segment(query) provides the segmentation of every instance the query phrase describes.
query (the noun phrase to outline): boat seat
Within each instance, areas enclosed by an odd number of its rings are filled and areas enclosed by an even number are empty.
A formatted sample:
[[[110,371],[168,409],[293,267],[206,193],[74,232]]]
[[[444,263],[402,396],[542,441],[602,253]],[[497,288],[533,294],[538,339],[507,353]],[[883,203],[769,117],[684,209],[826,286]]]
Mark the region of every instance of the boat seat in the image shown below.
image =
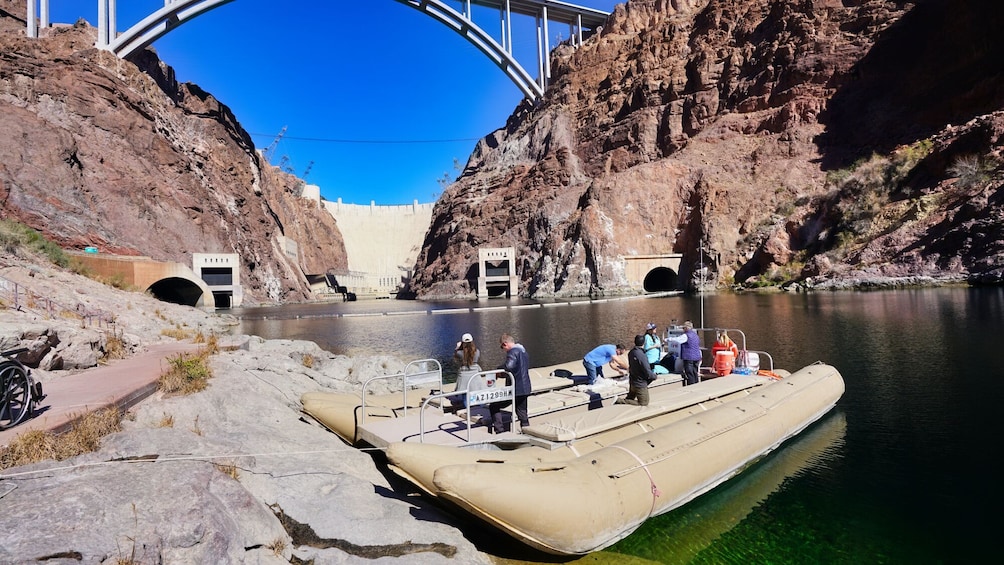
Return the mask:
[[[593,435],[612,429],[635,423],[650,418],[768,383],[773,381],[766,377],[738,375],[729,375],[686,387],[650,390],[650,403],[647,407],[621,404],[608,406],[601,410],[591,410],[584,413],[570,414],[556,414],[549,417],[545,416],[532,421],[531,425],[521,429],[524,434],[550,441],[568,441]]]

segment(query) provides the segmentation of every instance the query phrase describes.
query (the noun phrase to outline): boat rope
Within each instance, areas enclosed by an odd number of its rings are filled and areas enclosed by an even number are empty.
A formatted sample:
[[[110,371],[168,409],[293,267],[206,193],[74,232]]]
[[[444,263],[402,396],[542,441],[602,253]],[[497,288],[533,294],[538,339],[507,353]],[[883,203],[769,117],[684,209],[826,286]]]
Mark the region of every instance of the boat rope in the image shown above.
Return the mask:
[[[649,479],[652,496],[652,503],[649,514],[650,518],[654,513],[658,497],[661,496],[661,492],[655,482],[654,478],[648,468],[648,466],[638,455],[624,447],[619,445],[612,445],[610,446],[621,450],[627,453],[633,457],[645,471]]]
[[[286,452],[277,452],[207,455],[194,455],[161,457],[155,454],[129,457],[123,457],[110,460],[38,469],[16,473],[0,474],[0,480],[14,479],[20,477],[53,473],[59,471],[73,470],[81,468],[120,464],[173,462],[184,461],[203,461],[215,459],[237,459],[249,457],[306,455],[313,455],[327,453],[339,453],[365,451],[385,451],[387,448],[359,448],[348,447],[341,449],[334,449]]]

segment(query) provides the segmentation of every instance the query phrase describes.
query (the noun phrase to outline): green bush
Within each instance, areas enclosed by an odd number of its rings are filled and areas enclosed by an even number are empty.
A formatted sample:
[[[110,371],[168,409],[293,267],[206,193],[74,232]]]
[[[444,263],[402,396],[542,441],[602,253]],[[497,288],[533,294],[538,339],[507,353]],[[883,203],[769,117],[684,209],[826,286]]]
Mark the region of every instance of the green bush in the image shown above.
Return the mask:
[[[28,226],[12,220],[0,220],[0,244],[9,254],[16,254],[22,250],[40,254],[46,257],[54,264],[60,267],[67,267],[70,263],[69,256],[55,243],[46,239],[41,233]]]

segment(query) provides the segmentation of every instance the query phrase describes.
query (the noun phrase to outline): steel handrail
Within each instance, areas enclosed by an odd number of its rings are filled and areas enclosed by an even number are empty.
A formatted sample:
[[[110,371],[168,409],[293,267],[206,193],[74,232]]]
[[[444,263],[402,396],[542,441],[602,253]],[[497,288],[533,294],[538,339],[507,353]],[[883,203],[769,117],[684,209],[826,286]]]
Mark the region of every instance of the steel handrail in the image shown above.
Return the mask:
[[[488,390],[503,392],[506,399],[493,399],[473,403],[477,406],[497,402],[513,402],[510,421],[510,431],[512,431],[513,421],[515,417],[515,380],[511,373],[505,370],[495,369],[496,370],[481,371],[472,376],[464,390],[466,407],[465,414],[467,433],[467,442],[471,443],[471,412],[472,400],[470,388],[470,382],[477,378],[489,375],[496,375],[495,384],[486,388],[475,391]],[[420,428],[419,432],[420,443],[424,443],[425,421],[425,414],[427,406],[433,399],[455,396],[459,391],[455,390],[451,392],[442,392],[430,395],[423,401],[420,414]],[[505,375],[510,385],[496,386],[500,379],[497,375]]]
[[[367,389],[371,383],[378,380],[401,379],[402,383],[402,397],[403,415],[407,416],[407,392],[410,385],[436,380],[439,384],[438,390],[442,392],[443,384],[442,366],[438,360],[429,358],[409,362],[406,366],[404,372],[390,375],[379,375],[366,380],[362,386],[360,403],[361,411],[359,424],[364,424],[366,416],[366,405]],[[409,372],[410,368],[421,365],[433,364],[435,369],[416,372]],[[427,378],[419,379],[413,378],[421,375],[435,375],[432,379]]]

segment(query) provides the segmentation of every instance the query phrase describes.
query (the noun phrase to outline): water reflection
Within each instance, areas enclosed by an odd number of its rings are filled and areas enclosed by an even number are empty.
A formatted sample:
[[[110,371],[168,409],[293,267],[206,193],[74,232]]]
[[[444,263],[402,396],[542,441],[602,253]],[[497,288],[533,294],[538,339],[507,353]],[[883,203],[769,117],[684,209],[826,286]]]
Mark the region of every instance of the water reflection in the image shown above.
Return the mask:
[[[819,360],[835,365],[845,378],[846,390],[834,415],[812,430],[817,440],[802,435],[756,467],[687,506],[655,520],[590,562],[624,562],[628,555],[659,562],[732,563],[875,563],[982,562],[996,556],[997,517],[1004,495],[993,471],[1004,423],[999,416],[1004,395],[1004,365],[997,355],[1004,330],[1004,289],[950,288],[872,292],[707,296],[703,304],[694,296],[616,301],[587,305],[510,308],[526,304],[488,301],[495,309],[477,312],[428,314],[428,309],[470,309],[472,302],[427,304],[405,302],[353,303],[252,310],[238,329],[266,337],[308,339],[335,353],[354,354],[388,353],[403,360],[435,357],[452,369],[451,352],[462,333],[471,332],[482,349],[484,367],[493,367],[503,360],[496,341],[502,332],[513,332],[528,349],[533,366],[577,360],[599,343],[629,342],[651,320],[663,327],[673,319],[700,322],[703,310],[705,326],[745,329],[751,349],[770,351],[779,367],[796,369]],[[378,317],[336,317],[361,312],[380,307],[388,313]],[[830,448],[811,447],[831,432],[837,436]]]
[[[785,486],[787,481],[795,481],[805,474],[823,473],[842,456],[847,425],[842,411],[836,410],[735,478],[680,509],[648,521],[631,536],[604,553],[623,553],[655,560],[661,563],[688,563],[743,520],[757,507],[768,502],[770,496]]]

